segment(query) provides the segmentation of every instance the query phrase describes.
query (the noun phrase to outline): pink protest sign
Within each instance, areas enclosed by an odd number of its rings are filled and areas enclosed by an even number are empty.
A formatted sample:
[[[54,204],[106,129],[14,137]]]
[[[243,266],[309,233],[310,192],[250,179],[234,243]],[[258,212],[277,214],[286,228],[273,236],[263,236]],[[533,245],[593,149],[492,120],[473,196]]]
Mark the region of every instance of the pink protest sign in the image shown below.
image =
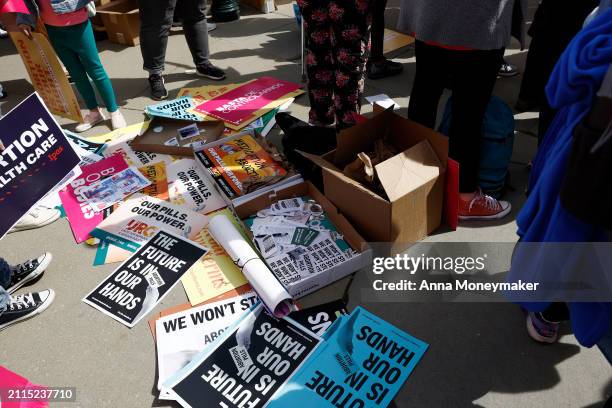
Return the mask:
[[[81,176],[72,181],[67,188],[59,193],[60,197],[74,236],[77,243],[83,242],[89,238],[89,234],[103,219],[103,213],[96,213],[81,195],[82,189],[103,178],[105,178],[124,170],[129,167],[121,155],[117,154],[81,168],[82,172]]]
[[[42,386],[33,384],[27,379],[11,371],[0,365],[0,405],[4,408],[45,408],[49,407],[48,401],[46,397],[48,393],[47,388]]]
[[[0,13],[21,13],[30,14],[27,8],[22,0],[0,0]]]
[[[195,109],[196,111],[234,125],[239,125],[247,119],[252,117],[252,114],[258,111],[274,101],[300,88],[298,84],[293,83],[281,80],[271,77],[263,77],[256,80],[252,81],[199,105]]]

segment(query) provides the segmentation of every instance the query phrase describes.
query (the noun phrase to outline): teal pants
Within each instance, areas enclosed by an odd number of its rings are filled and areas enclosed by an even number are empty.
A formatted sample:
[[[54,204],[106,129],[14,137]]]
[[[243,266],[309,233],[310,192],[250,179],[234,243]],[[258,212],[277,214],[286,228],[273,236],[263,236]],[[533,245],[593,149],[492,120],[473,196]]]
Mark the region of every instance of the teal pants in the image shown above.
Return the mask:
[[[46,26],[50,41],[58,56],[67,69],[88,109],[93,109],[99,106],[94,90],[89,80],[91,78],[104,102],[108,111],[113,112],[118,109],[114,91],[110,80],[100,60],[94,37],[93,31],[89,19],[85,22],[77,25],[62,27]]]

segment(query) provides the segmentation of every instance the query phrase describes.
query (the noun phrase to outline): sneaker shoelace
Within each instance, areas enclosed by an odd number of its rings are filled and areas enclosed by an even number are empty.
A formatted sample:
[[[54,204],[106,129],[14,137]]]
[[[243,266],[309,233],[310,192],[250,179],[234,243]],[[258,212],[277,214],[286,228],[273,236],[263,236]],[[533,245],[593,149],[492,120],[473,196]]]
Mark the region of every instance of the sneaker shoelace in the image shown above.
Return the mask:
[[[471,202],[470,201],[469,210],[471,211],[473,206],[479,201],[482,201],[484,206],[489,209],[496,210],[500,209],[500,205],[498,201],[494,198],[485,194],[480,193],[476,193],[478,194],[473,198]]]
[[[20,310],[24,308],[28,308],[30,306],[35,306],[36,304],[34,299],[33,294],[29,293],[28,294],[24,294],[13,298],[9,306],[9,310]]]
[[[34,259],[31,259],[17,266],[17,269],[18,273],[23,273],[29,270],[37,268],[36,267],[38,262]]]

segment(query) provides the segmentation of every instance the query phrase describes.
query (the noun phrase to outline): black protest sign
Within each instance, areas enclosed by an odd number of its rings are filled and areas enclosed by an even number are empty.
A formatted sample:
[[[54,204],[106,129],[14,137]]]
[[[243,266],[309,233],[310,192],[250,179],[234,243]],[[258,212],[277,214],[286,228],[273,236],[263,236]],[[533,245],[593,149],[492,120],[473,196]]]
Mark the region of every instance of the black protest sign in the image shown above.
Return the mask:
[[[0,239],[23,216],[50,191],[54,189],[79,163],[80,159],[74,151],[57,123],[37,94],[32,94],[11,111],[0,119],[0,215]]]
[[[185,407],[202,407],[249,408],[264,407],[281,387],[298,369],[320,342],[317,336],[287,319],[278,319],[271,316],[259,305],[240,320],[235,327],[228,329],[212,349],[207,349],[195,358],[185,369],[170,380],[169,386],[172,390],[174,398]]]
[[[324,332],[331,326],[333,322],[337,320],[339,316],[347,314],[346,303],[342,298],[331,302],[292,312],[289,317],[295,321],[301,324],[319,336],[323,336]]]
[[[207,253],[207,249],[185,239],[161,230],[155,235],[100,284],[85,297],[83,301],[106,314],[128,326],[132,327],[157,305],[187,271],[201,258]]]

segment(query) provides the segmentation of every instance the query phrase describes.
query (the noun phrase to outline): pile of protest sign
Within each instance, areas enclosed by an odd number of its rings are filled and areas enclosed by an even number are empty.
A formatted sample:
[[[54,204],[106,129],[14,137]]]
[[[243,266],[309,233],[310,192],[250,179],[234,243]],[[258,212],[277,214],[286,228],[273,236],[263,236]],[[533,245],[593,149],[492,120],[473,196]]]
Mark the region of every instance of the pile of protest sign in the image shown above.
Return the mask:
[[[209,115],[244,132],[227,136],[220,132],[213,144],[206,143],[192,146],[192,157],[137,150],[132,143],[146,131],[155,131],[155,122],[141,124],[88,139],[61,130],[36,93],[1,120],[9,127],[0,159],[0,210],[5,210],[0,229],[2,235],[36,203],[62,208],[77,244],[98,246],[93,264],[122,263],[83,298],[83,302],[131,328],[148,315],[181,280],[190,302],[165,310],[148,321],[156,344],[160,398],[177,400],[184,407],[224,406],[228,407],[289,406],[294,402],[308,401],[307,406],[388,406],[428,346],[359,307],[349,314],[343,300],[300,310],[298,299],[369,265],[372,253],[362,237],[316,187],[286,170],[277,152],[268,150],[255,129],[245,129],[248,120],[231,113],[233,104],[209,104],[201,93],[212,96],[213,90],[189,89],[195,96],[182,96],[177,105],[151,107],[147,112],[161,115],[189,105],[188,116],[180,112],[172,120],[193,121],[192,115]],[[242,104],[254,104],[243,112],[254,121],[282,106],[265,102],[267,98],[285,101],[299,90],[291,84],[265,77],[242,86],[231,86],[218,92]],[[203,135],[199,128],[176,127],[176,140]],[[248,88],[251,100],[235,99]]]

